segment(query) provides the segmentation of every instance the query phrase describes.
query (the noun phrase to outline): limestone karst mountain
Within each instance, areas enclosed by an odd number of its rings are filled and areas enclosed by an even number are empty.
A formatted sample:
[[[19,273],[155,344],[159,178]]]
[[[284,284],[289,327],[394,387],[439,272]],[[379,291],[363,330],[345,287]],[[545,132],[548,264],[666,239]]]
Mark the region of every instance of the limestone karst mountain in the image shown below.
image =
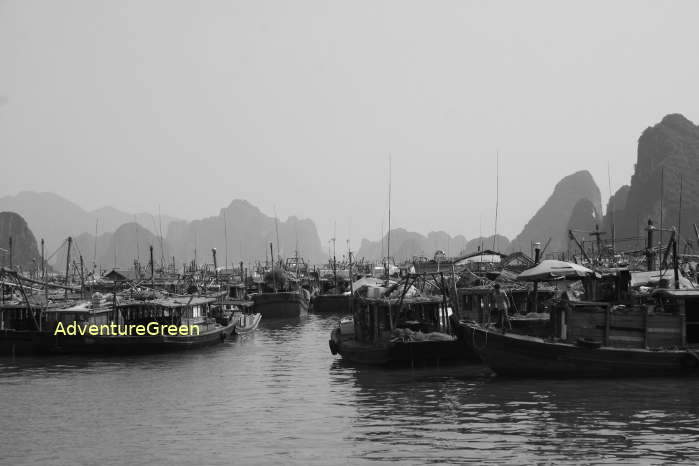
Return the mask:
[[[216,248],[218,264],[236,265],[241,260],[245,262],[261,259],[270,255],[269,244],[273,244],[275,257],[289,258],[297,253],[307,261],[315,263],[327,261],[327,252],[323,249],[314,221],[307,219],[300,219],[294,216],[276,222],[274,217],[267,216],[249,202],[237,199],[231,202],[229,206],[221,210],[219,215],[189,222],[183,221],[174,221],[169,226],[166,237],[168,242],[172,247],[172,254],[179,260],[190,261],[194,258],[195,250],[200,261],[211,263],[211,249]],[[277,250],[277,229],[279,241],[279,250]]]
[[[40,267],[40,263],[41,259],[36,238],[29,228],[27,223],[22,216],[14,212],[6,212],[0,212],[0,266],[11,266],[27,271],[32,271]],[[12,240],[12,245],[10,249],[10,237]]]
[[[682,187],[681,236],[680,246],[683,250],[687,240],[696,245],[692,223],[699,223],[699,127],[680,114],[671,114],[664,117],[661,122],[644,130],[638,141],[637,160],[625,202],[616,202],[615,226],[616,237],[620,240],[616,249],[624,250],[642,244],[648,219],[652,219],[656,227],[660,226],[660,214],[661,196],[663,207],[663,227],[679,226],[680,202],[680,184]],[[665,239],[669,238],[669,234],[665,233]]]
[[[425,257],[431,260],[437,251],[443,251],[449,256],[457,256],[467,250],[469,243],[463,235],[451,236],[444,231],[430,232],[426,236],[416,232],[412,232],[402,228],[391,229],[391,256],[397,261],[410,260],[414,257]],[[382,240],[374,241],[363,239],[355,256],[369,260],[379,260],[386,255],[388,244],[388,233]]]
[[[130,214],[111,207],[106,207],[90,212],[71,201],[53,193],[45,192],[22,191],[16,195],[0,197],[0,211],[4,210],[16,212],[23,216],[38,239],[44,238],[47,255],[53,254],[68,236],[76,237],[84,233],[94,234],[97,222],[98,234],[113,232],[122,224],[136,221],[153,234],[158,234],[162,223],[163,236],[169,224],[174,218],[167,215],[161,215],[144,213]]]
[[[587,199],[595,212],[595,218],[601,219],[601,196],[600,191],[589,171],[582,170],[565,177],[557,183],[551,195],[546,202],[536,213],[525,226],[521,233],[510,243],[509,250],[514,251],[522,251],[526,253],[531,250],[531,244],[537,242],[544,244],[550,238],[552,239],[546,253],[562,252],[567,250],[567,230],[576,206],[581,199]],[[594,225],[590,225],[586,228],[594,228]]]

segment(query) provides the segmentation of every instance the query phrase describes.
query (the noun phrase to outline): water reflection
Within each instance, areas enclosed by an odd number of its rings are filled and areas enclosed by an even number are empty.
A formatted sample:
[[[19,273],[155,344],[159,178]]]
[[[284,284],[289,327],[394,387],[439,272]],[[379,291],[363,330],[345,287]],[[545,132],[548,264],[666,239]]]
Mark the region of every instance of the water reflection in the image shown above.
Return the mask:
[[[699,382],[691,379],[548,381],[494,378],[483,366],[383,370],[346,364],[329,353],[327,339],[338,318],[311,316],[307,318],[263,322],[257,333],[202,351],[122,358],[70,357],[0,359],[0,441],[4,446],[0,458],[11,464],[59,463],[110,464],[138,463],[255,464],[281,463],[310,464],[387,461],[406,463],[444,462],[513,463],[653,463],[699,461]]]

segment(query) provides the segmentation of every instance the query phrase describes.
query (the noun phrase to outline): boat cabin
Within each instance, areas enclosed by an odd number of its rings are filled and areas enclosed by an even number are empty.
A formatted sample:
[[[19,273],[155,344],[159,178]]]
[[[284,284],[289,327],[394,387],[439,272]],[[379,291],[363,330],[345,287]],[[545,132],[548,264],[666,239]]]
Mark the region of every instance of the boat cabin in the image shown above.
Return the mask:
[[[364,298],[356,299],[353,315],[355,340],[370,343],[392,338],[396,329],[408,329],[425,333],[437,332],[450,333],[450,327],[448,317],[442,306],[443,301],[441,296],[414,296],[402,298]]]
[[[555,338],[571,343],[591,342],[598,345],[629,348],[661,348],[682,347],[699,344],[699,289],[680,290],[659,288],[646,295],[631,297],[632,304],[626,305],[613,302],[579,301],[563,301],[552,316]]]

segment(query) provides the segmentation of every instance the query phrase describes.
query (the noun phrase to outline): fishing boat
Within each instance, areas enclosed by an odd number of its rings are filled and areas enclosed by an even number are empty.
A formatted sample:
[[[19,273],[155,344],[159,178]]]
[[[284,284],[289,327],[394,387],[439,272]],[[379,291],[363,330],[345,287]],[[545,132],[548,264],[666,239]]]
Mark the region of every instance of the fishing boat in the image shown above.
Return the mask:
[[[304,289],[290,291],[282,291],[253,294],[252,297],[255,307],[255,311],[259,313],[266,318],[291,318],[307,315],[310,301],[310,293]]]
[[[390,288],[376,287],[364,287],[352,298],[353,312],[352,317],[341,319],[338,327],[332,331],[329,346],[332,354],[338,354],[345,360],[353,363],[373,365],[406,365],[411,366],[438,365],[453,362],[461,363],[469,359],[462,342],[455,337],[443,296],[422,296],[407,284],[400,283]]]
[[[699,375],[699,289],[680,289],[658,288],[629,305],[618,304],[619,301],[563,301],[552,311],[553,333],[550,337],[536,337],[463,321],[460,325],[475,350],[484,362],[499,375],[523,377],[633,377],[656,376]]]

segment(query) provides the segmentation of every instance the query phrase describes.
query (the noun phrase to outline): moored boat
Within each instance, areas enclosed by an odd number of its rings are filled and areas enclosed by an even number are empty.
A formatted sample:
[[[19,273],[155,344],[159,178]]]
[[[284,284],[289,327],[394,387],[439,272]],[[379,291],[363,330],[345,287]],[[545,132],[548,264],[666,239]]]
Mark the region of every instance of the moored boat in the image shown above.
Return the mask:
[[[457,339],[453,331],[443,296],[421,296],[408,283],[397,285],[388,290],[378,287],[366,287],[356,296],[352,298],[353,314],[351,318],[343,318],[337,328],[332,331],[329,343],[332,354],[339,354],[344,360],[354,363],[374,365],[438,365],[448,363],[461,363],[470,359],[461,340]]]
[[[274,292],[253,294],[252,297],[255,307],[255,311],[259,313],[265,318],[291,318],[307,315],[310,301],[308,291],[304,289],[294,291]]]
[[[681,290],[659,289],[652,293],[652,303],[645,303],[628,307],[597,302],[564,302],[555,312],[554,335],[548,338],[520,335],[472,323],[461,323],[462,330],[482,360],[499,375],[523,377],[635,377],[656,376],[699,375],[699,289]]]

